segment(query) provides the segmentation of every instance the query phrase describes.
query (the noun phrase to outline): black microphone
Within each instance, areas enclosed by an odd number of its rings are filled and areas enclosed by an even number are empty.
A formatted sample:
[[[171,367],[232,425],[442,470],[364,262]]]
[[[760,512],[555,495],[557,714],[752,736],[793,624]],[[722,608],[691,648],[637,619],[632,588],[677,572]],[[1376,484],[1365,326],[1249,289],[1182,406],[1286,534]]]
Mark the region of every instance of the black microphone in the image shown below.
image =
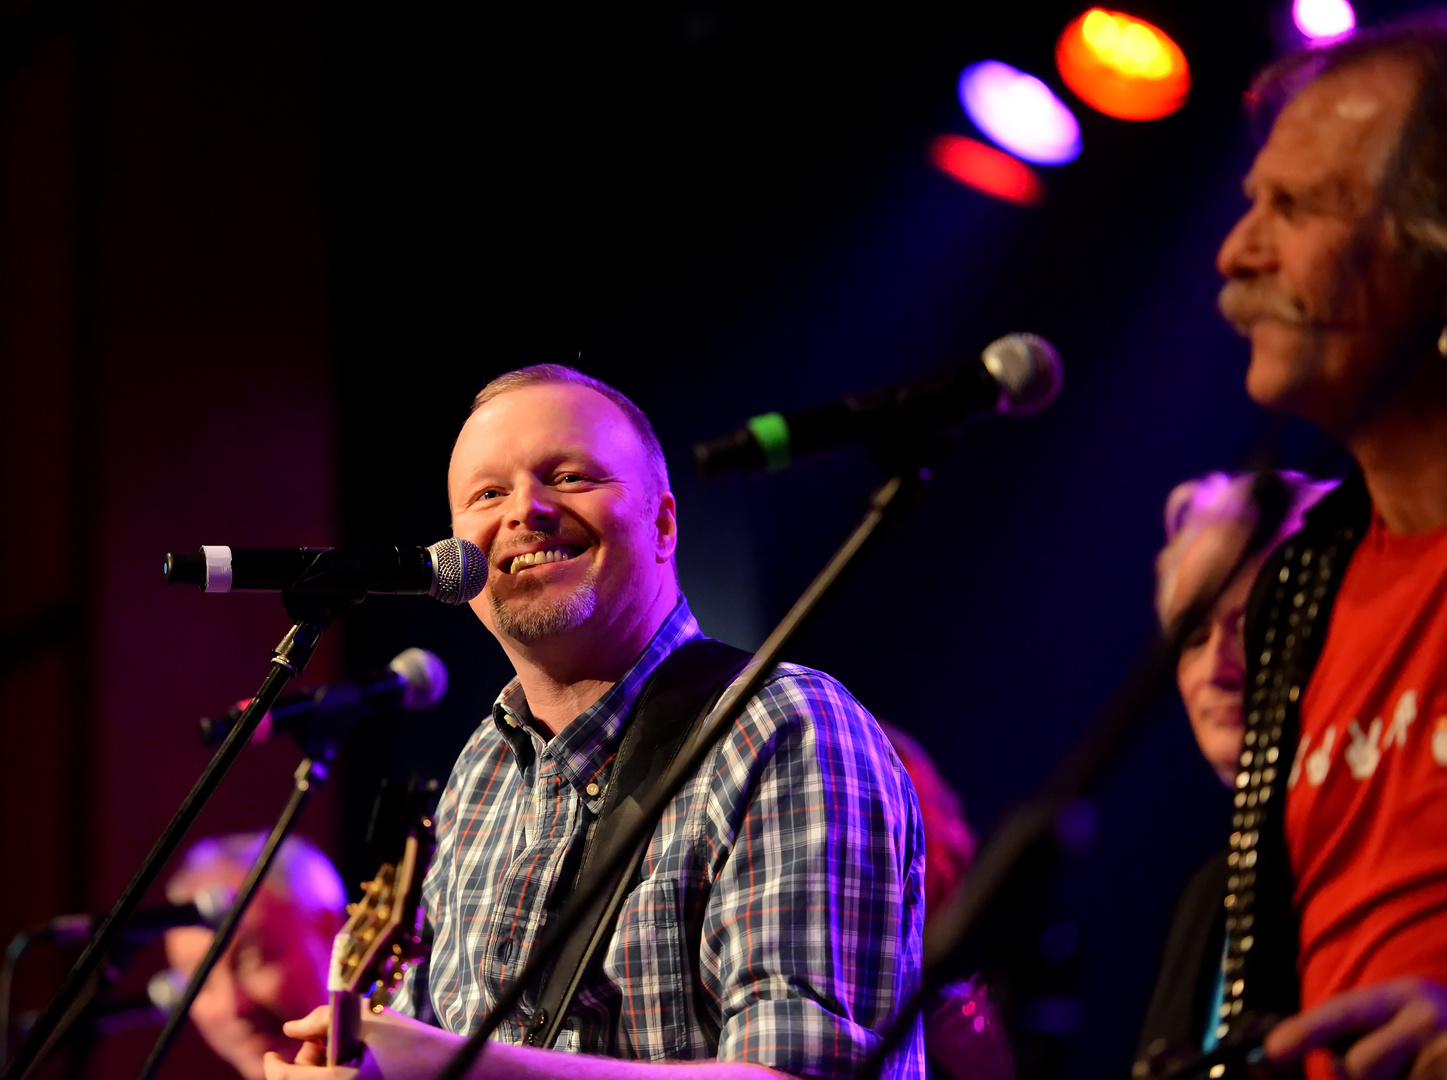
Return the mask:
[[[1003,337],[990,344],[978,359],[944,369],[919,379],[788,415],[773,412],[754,417],[731,435],[694,446],[697,472],[705,478],[731,471],[762,469],[774,472],[809,454],[890,436],[945,430],[977,414],[995,412],[1011,415],[1029,415],[1044,409],[1058,396],[1064,377],[1058,353],[1044,338],[1021,332]]]
[[[180,972],[172,967],[155,973],[146,983],[144,992],[106,1000],[89,1008],[88,1013],[97,1033],[108,1038],[137,1028],[162,1025],[181,998],[189,980]],[[20,1014],[14,1027],[15,1034],[24,1038],[39,1016],[39,1009]]]
[[[358,684],[340,683],[281,698],[262,719],[249,741],[257,743],[290,734],[303,748],[336,741],[358,720],[393,709],[420,710],[436,704],[446,693],[449,678],[444,663],[431,652],[412,647],[395,656],[384,673]],[[201,742],[207,746],[221,743],[239,720],[248,700],[231,706],[225,715],[217,719],[203,718],[200,722]]]
[[[192,901],[141,909],[129,920],[123,932],[126,940],[143,941],[158,937],[167,930],[179,927],[198,925],[217,927],[224,918],[234,899],[234,891],[228,888],[218,887],[199,892]],[[82,944],[90,940],[103,917],[89,914],[69,914],[55,917],[30,929],[25,935],[29,941],[47,941],[57,945]]]
[[[232,548],[225,546],[204,546],[195,554],[166,554],[164,568],[167,584],[194,584],[209,592],[252,591],[287,591],[295,595],[327,595],[365,593],[430,595],[448,604],[462,604],[479,595],[486,581],[487,561],[480,548],[464,539],[450,538],[425,548]]]
[[[163,1025],[174,1007],[181,999],[188,981],[178,970],[169,968],[153,974],[146,982],[144,992],[106,1000],[94,1008],[93,1019],[99,1033],[107,1038],[137,1028]]]

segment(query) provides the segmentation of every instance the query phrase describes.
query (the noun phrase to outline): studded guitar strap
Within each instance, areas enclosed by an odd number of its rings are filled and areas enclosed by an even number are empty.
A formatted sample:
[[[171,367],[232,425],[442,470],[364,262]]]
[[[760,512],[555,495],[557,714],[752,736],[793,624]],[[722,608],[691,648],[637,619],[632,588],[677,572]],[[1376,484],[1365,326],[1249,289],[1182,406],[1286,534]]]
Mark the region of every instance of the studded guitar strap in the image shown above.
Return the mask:
[[[1296,1011],[1298,995],[1295,972],[1298,931],[1291,907],[1292,881],[1283,827],[1286,793],[1300,726],[1300,700],[1325,640],[1331,607],[1343,574],[1371,510],[1361,478],[1353,477],[1309,516],[1307,529],[1290,538],[1268,563],[1253,595],[1247,635],[1247,679],[1243,749],[1235,786],[1225,908],[1224,991],[1215,1033],[1226,1044],[1259,1035],[1264,1019]]]

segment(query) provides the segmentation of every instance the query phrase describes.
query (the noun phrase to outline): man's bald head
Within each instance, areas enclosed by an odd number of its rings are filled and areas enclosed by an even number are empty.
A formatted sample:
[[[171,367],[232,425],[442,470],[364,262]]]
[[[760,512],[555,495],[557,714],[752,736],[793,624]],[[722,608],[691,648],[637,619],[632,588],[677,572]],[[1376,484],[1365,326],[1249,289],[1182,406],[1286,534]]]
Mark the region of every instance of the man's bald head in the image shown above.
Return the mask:
[[[662,447],[647,416],[622,392],[602,381],[565,365],[547,363],[533,365],[504,373],[491,380],[474,398],[469,414],[475,413],[487,403],[502,394],[535,385],[560,384],[584,386],[603,396],[619,409],[638,438],[648,459],[655,483],[654,496],[669,490],[668,472]]]

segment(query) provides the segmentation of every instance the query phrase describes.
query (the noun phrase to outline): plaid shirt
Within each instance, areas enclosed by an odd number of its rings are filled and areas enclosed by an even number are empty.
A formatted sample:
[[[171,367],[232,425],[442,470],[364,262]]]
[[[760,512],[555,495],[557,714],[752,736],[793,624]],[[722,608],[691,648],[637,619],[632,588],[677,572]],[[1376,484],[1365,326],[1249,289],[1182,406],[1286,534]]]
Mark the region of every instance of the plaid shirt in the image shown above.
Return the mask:
[[[924,841],[913,787],[879,726],[843,687],[827,675],[787,664],[777,670],[664,814],[647,851],[640,882],[626,900],[602,965],[583,981],[556,1044],[559,1049],[643,1060],[709,1059],[750,1061],[798,1075],[848,1077],[878,1041],[874,1031],[919,981],[923,916]],[[550,740],[538,731],[516,679],[506,688],[457,761],[436,815],[438,847],[424,884],[425,905],[436,931],[427,984],[438,1023],[466,1033],[523,965],[545,921],[572,893],[583,847],[595,823],[622,728],[647,677],[675,647],[702,634],[682,599],[633,666],[604,696]],[[889,1063],[888,1076],[923,1075],[923,1044],[919,1027]],[[517,1044],[536,1003],[532,992],[493,1037]],[[410,975],[394,1006],[412,1012]]]

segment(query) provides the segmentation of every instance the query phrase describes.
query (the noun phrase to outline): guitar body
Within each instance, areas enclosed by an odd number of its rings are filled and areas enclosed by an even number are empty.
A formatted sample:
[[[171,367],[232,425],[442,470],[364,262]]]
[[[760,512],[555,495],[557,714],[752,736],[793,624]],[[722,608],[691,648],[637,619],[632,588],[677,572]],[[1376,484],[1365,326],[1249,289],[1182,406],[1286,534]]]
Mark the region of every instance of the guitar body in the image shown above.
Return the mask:
[[[1152,1045],[1145,1056],[1136,1061],[1132,1070],[1132,1080],[1278,1080],[1300,1074],[1298,1069],[1283,1069],[1266,1062],[1262,1045],[1265,1036],[1280,1018],[1275,1016],[1245,1015],[1233,1034],[1209,1052],[1202,1052],[1199,1048],[1161,1045]]]

